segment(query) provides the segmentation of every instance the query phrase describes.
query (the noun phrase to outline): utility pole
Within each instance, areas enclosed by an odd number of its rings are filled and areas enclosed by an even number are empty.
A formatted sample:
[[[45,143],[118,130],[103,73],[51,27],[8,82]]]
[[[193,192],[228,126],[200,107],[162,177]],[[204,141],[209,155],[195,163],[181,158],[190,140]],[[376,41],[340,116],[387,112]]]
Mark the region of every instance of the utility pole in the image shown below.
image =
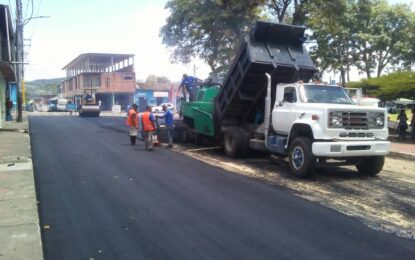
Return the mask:
[[[16,0],[16,62],[17,60],[16,67],[16,75],[17,97],[17,122],[22,122],[22,108],[21,85],[23,78],[23,35],[22,12],[22,4],[21,0]]]

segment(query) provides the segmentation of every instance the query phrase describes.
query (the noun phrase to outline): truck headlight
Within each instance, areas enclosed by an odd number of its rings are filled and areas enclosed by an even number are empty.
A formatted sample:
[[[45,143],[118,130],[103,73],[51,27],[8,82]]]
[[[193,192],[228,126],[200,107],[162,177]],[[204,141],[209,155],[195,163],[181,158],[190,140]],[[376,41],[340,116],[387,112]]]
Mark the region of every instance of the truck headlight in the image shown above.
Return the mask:
[[[384,124],[384,117],[383,115],[379,115],[376,119],[376,124],[378,127],[382,127]]]
[[[335,115],[334,114],[331,118],[331,125],[335,127],[340,127],[341,125],[341,121],[339,117]]]

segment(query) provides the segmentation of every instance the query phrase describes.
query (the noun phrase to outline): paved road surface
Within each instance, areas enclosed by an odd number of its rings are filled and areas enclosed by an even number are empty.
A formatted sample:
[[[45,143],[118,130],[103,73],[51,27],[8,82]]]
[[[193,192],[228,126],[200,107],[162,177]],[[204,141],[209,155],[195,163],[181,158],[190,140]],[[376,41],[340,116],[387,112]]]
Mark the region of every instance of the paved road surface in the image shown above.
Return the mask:
[[[169,150],[162,148],[152,152],[145,151],[141,142],[135,148],[129,145],[128,131],[122,126],[122,118],[34,117],[30,117],[30,126],[34,164],[45,255],[46,259],[213,259],[378,259],[412,259],[415,254],[415,242],[370,229],[353,219],[293,195],[283,189],[223,171]]]

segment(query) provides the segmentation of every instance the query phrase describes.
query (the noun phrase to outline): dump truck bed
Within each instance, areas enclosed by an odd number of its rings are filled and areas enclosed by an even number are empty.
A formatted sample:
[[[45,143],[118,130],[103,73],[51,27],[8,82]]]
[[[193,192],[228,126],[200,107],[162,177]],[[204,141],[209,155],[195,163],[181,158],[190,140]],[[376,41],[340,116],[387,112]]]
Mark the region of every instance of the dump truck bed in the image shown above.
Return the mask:
[[[258,21],[256,25],[253,29],[248,39],[243,42],[223,83],[223,85],[215,99],[215,121],[222,126],[230,125],[235,126],[254,121],[255,115],[258,111],[263,111],[263,100],[265,96],[266,83],[265,73],[269,73],[272,78],[272,86],[276,86],[277,83],[290,83],[302,80],[306,82],[310,80],[317,70],[303,44],[306,39],[304,35],[305,28],[297,26]]]

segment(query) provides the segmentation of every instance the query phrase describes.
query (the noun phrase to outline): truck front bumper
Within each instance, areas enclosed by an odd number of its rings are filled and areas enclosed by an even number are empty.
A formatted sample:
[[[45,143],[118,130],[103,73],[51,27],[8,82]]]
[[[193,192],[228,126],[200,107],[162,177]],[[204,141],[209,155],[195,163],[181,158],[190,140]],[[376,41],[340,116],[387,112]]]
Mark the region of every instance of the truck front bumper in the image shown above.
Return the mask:
[[[344,157],[367,156],[383,156],[388,154],[390,149],[390,141],[341,141],[339,142],[314,142],[312,145],[312,152],[314,156],[323,157]]]

